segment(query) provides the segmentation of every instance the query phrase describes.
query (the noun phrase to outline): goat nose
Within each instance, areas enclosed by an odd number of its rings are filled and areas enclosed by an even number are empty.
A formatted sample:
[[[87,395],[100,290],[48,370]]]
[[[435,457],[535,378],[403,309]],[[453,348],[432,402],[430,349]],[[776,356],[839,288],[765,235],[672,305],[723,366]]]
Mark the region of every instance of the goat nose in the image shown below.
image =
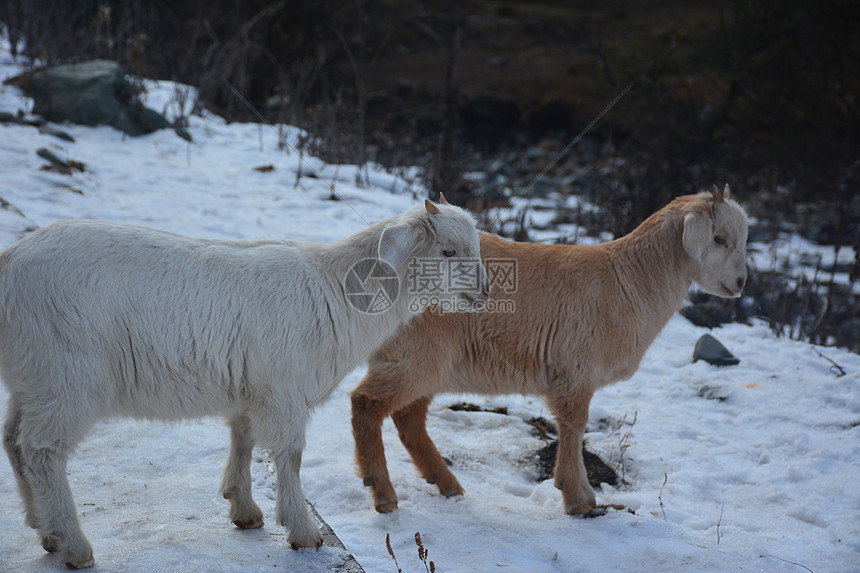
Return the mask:
[[[482,287],[482,294],[485,300],[489,301],[490,299],[490,288],[489,286],[486,286]]]
[[[745,285],[745,278],[743,277],[739,278],[738,278],[737,284],[738,286],[738,290],[741,291],[742,291]]]

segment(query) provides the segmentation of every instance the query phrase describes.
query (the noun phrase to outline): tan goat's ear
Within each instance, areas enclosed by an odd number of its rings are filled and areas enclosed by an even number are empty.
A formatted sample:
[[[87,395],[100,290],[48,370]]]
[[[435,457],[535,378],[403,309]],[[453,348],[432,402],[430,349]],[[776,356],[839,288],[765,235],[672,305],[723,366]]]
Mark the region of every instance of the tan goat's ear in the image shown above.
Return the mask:
[[[728,184],[726,184],[723,191],[723,197],[726,201],[727,200],[731,198],[731,192]]]
[[[444,205],[448,205],[450,204],[447,200],[442,192],[440,192],[439,203],[440,204]]]
[[[437,206],[432,203],[428,200],[425,199],[425,206],[427,213],[431,215],[435,215],[439,213],[440,211]]]

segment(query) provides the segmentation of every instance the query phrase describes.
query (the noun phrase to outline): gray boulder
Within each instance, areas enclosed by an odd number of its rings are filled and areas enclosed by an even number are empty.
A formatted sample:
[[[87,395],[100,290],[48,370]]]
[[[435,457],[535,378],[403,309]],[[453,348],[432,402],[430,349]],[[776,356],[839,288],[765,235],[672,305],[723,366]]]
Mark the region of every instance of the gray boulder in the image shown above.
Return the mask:
[[[73,123],[92,126],[101,125],[110,125],[132,136],[141,135],[172,126],[164,116],[143,106],[137,97],[136,91],[126,79],[124,69],[115,62],[107,60],[94,60],[52,67],[33,73],[30,93],[34,100],[33,113],[53,122],[69,121]],[[177,134],[190,141],[190,135],[183,130],[177,130]]]
[[[713,365],[720,366],[729,366],[739,364],[740,360],[737,358],[715,338],[709,334],[705,334],[700,337],[695,346],[693,356],[694,363],[701,359]]]

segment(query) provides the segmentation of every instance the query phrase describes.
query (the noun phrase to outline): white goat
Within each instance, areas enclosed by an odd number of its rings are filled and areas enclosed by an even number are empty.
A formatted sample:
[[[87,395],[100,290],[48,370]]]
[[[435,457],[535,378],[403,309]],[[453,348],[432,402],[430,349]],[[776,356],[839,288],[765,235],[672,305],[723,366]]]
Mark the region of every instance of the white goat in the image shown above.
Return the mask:
[[[409,323],[368,359],[369,372],[352,394],[352,419],[359,475],[371,489],[376,510],[387,513],[397,507],[397,498],[388,474],[381,433],[382,420],[390,414],[403,443],[423,477],[448,497],[464,491],[425,431],[426,412],[433,396],[441,391],[492,394],[518,393],[543,395],[557,419],[559,443],[554,475],[557,488],[561,489],[567,514],[587,513],[597,503],[583,464],[581,445],[593,393],[602,386],[633,376],[643,355],[681,303],[693,280],[705,291],[724,297],[738,297],[746,280],[745,249],[748,223],[744,211],[730,198],[728,187],[724,190],[677,198],[623,238],[597,246],[540,245],[508,242],[489,235],[481,235],[481,253],[492,276],[491,263],[515,262],[517,271],[516,290],[509,298],[515,310],[511,313],[437,313],[431,309]],[[508,297],[494,280],[494,302]]]
[[[74,569],[93,565],[92,547],[81,531],[66,474],[67,457],[95,421],[116,415],[169,421],[221,414],[230,420],[231,444],[221,492],[230,502],[230,518],[240,528],[261,527],[263,513],[251,497],[250,460],[255,443],[269,450],[277,471],[276,520],[287,527],[292,548],[320,546],[322,538],[306,507],[298,474],[310,411],[363,358],[416,312],[416,299],[404,277],[417,258],[439,260],[457,255],[479,261],[478,237],[472,217],[457,207],[425,203],[347,238],[328,244],[281,240],[221,241],[188,238],[143,227],[90,221],[62,221],[32,233],[0,255],[0,373],[10,393],[4,441],[25,505],[27,524],[38,531],[42,545]],[[363,288],[370,293],[384,291],[391,306],[383,312],[359,312],[347,299]],[[477,304],[486,301],[490,286],[482,266],[476,262],[474,289],[458,296]],[[399,282],[384,272],[349,272],[357,262],[378,257],[397,270]],[[455,296],[450,290],[436,295]]]

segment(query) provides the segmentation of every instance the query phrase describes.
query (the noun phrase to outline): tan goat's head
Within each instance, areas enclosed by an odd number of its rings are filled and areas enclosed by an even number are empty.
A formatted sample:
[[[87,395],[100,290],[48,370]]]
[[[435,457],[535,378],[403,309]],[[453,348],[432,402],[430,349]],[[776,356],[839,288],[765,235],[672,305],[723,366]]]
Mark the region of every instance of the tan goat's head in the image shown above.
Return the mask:
[[[746,213],[735,201],[731,200],[728,184],[722,192],[715,186],[712,191],[698,194],[704,205],[685,215],[683,237],[684,247],[692,259],[692,278],[704,291],[718,296],[734,298],[739,297],[747,278],[745,249],[748,235],[748,223]]]

